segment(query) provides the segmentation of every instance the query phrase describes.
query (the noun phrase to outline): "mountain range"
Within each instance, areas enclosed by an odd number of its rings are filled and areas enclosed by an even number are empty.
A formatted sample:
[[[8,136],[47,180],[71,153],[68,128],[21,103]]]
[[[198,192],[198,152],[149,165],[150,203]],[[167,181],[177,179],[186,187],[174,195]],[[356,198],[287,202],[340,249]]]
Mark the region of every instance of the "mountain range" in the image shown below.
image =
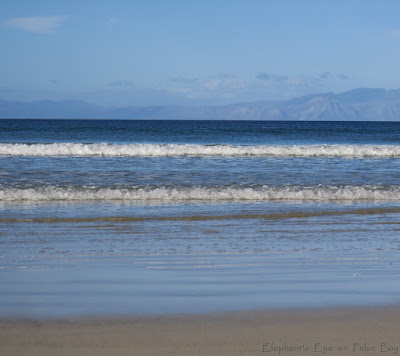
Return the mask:
[[[17,118],[48,119],[124,119],[213,120],[265,120],[338,121],[400,121],[400,89],[391,90],[367,88],[359,88],[338,94],[332,93],[324,93],[309,95],[282,101],[259,101],[221,106],[188,107],[180,106],[138,106],[113,108],[100,106],[77,100],[52,101],[48,100],[28,102],[0,100],[0,118],[6,119]]]

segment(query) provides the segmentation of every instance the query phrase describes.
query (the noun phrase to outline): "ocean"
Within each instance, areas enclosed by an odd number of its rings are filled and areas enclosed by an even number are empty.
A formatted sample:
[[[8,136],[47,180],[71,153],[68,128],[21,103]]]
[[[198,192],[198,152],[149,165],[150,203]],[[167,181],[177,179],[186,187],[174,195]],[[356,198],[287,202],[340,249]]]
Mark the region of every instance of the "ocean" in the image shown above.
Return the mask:
[[[57,317],[83,315],[123,315],[208,312],[234,310],[392,304],[399,302],[400,246],[400,122],[133,121],[95,120],[0,120],[0,280],[2,287],[0,298],[0,316]]]

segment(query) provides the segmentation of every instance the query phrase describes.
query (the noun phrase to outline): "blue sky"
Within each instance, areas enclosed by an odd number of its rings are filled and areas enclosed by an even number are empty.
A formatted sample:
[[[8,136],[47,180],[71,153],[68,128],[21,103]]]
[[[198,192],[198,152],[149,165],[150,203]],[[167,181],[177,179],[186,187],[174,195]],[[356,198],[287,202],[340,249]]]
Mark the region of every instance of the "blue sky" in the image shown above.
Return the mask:
[[[400,88],[400,0],[338,0],[332,1],[302,0],[192,1],[188,0],[102,1],[15,0],[2,2],[0,6],[0,98],[10,100],[77,99],[108,106],[172,104],[177,105],[217,105],[258,100],[274,100],[320,92],[340,92],[359,87]]]

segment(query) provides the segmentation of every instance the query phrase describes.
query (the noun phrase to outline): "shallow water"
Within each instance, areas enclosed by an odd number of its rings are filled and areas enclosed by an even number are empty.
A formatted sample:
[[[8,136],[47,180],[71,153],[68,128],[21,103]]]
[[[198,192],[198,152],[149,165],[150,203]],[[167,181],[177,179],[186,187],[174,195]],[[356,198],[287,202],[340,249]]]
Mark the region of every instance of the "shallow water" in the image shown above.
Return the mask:
[[[0,220],[1,237],[0,276],[2,283],[2,294],[0,298],[0,316],[43,317],[64,317],[82,315],[120,315],[186,313],[253,309],[380,305],[399,303],[400,287],[396,282],[400,276],[400,229],[399,218],[400,206],[387,207],[374,204],[351,204],[339,207],[335,204],[236,204],[151,205],[145,206],[138,205],[94,202],[81,204],[67,203],[26,205],[16,218],[17,203],[3,209],[9,216]]]

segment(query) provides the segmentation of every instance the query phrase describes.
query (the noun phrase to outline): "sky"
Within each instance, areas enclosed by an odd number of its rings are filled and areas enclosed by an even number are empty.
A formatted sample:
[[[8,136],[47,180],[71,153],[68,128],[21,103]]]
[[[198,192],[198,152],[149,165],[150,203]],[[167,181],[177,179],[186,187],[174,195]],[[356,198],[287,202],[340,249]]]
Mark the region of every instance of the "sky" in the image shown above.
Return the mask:
[[[400,0],[337,0],[333,1],[313,0],[201,0],[129,0],[79,0],[14,0],[0,2],[0,99],[24,101],[43,100],[82,100],[104,106],[180,105],[189,106],[217,105],[264,100],[281,100],[321,92],[340,92],[361,87],[400,89]]]

